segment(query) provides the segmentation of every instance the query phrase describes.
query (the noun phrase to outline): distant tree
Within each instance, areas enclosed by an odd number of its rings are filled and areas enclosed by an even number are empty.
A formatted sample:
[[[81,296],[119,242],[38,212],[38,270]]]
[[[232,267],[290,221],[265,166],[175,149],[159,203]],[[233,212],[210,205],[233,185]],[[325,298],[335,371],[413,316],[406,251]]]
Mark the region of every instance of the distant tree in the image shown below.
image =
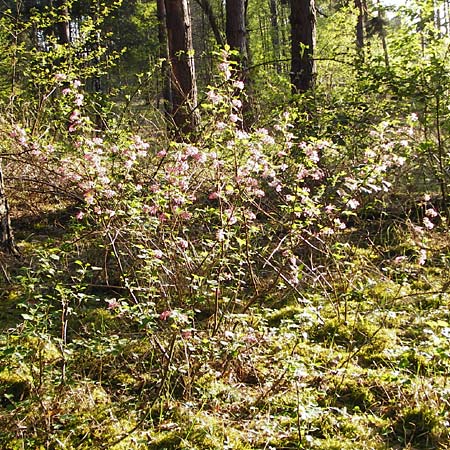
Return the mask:
[[[163,104],[166,115],[170,117],[172,110],[172,94],[170,76],[169,51],[168,44],[165,1],[163,0],[157,0],[158,31],[159,49],[159,55],[162,61],[162,67],[163,90],[162,94],[164,105]]]
[[[56,34],[59,44],[68,44],[71,42],[70,25],[70,17],[68,5],[65,0],[52,0],[52,5],[57,11],[58,16],[58,20],[56,24]]]
[[[359,51],[361,58],[363,55],[363,51],[365,40],[365,30],[368,18],[367,1],[365,0],[354,0],[355,7],[358,15],[357,19],[356,32],[356,39],[357,47]]]
[[[225,43],[222,32],[218,23],[216,15],[211,4],[210,0],[195,0],[197,4],[201,7],[203,12],[208,19],[210,26],[215,38],[216,42],[219,46],[223,47]]]
[[[275,67],[277,72],[280,73],[281,71],[281,65],[279,60],[280,58],[280,33],[279,26],[278,9],[277,0],[269,0],[270,15],[271,25],[271,36],[274,58],[275,56]]]
[[[18,251],[14,239],[12,229],[10,221],[10,215],[8,203],[4,187],[3,173],[1,163],[0,165],[0,250],[4,251],[8,253],[17,255]]]
[[[291,13],[290,17],[291,29],[291,81],[293,93],[300,93],[308,91],[314,86],[315,72],[314,52],[315,48],[316,32],[316,13],[314,0],[291,0]]]
[[[238,64],[239,78],[243,79],[248,63],[248,48],[246,24],[246,0],[226,0],[226,40],[231,49],[237,50],[239,54],[238,59]]]
[[[179,131],[183,133],[189,133],[196,130],[198,123],[198,116],[194,111],[197,101],[197,90],[192,40],[191,20],[189,6],[187,0],[165,0],[166,21],[170,67],[172,102],[172,114],[173,120]]]

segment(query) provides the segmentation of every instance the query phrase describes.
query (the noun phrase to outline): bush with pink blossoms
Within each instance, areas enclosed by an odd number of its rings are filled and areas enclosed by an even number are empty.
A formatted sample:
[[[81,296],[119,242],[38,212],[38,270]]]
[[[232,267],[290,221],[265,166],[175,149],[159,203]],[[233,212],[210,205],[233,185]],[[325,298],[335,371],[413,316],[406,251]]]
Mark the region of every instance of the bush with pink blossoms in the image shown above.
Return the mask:
[[[49,183],[55,194],[76,200],[75,224],[86,247],[99,246],[91,265],[102,266],[98,282],[125,286],[129,301],[139,304],[151,300],[157,309],[174,307],[211,311],[216,328],[226,311],[243,311],[273,295],[302,297],[301,287],[315,285],[315,258],[334,257],[333,243],[346,228],[349,218],[355,217],[369,205],[380,201],[395,181],[408,149],[402,129],[386,123],[371,131],[368,145],[351,158],[338,158],[347,150],[330,141],[297,135],[298,117],[287,110],[274,117],[270,126],[248,130],[242,129],[242,101],[234,96],[242,91],[225,73],[222,88],[211,87],[203,108],[209,112],[197,142],[169,142],[163,147],[155,136],[138,135],[119,128],[98,132],[88,116],[81,85],[74,80],[63,94],[64,110],[71,111],[64,141],[46,134],[37,138],[18,126],[13,130],[10,137],[34,185]],[[97,236],[92,242],[82,236]]]

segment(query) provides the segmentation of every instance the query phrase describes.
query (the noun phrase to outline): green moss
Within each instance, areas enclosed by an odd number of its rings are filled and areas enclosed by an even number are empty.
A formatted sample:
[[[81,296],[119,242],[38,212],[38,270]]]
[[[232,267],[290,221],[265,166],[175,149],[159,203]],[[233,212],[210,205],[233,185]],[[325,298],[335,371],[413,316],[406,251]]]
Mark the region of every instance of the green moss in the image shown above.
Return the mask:
[[[365,384],[363,380],[356,378],[345,378],[341,380],[336,379],[333,386],[330,387],[327,393],[327,399],[331,400],[331,406],[342,408],[348,408],[352,410],[362,411],[364,412],[372,407],[375,401],[375,398],[369,387]]]
[[[390,437],[394,440],[403,442],[422,449],[431,449],[435,448],[440,444],[448,443],[449,432],[442,419],[438,414],[438,411],[430,409],[425,406],[421,407],[411,408],[408,407],[400,411],[393,425],[393,431]]]
[[[16,403],[25,399],[30,395],[32,384],[32,380],[30,376],[17,371],[13,372],[7,369],[0,372],[0,403],[4,406]]]
[[[112,332],[121,330],[123,328],[123,324],[121,320],[116,317],[111,311],[105,308],[94,308],[85,312],[85,314],[78,319],[74,324],[75,329],[84,329],[88,332],[104,332],[108,331]]]
[[[300,313],[305,309],[298,306],[287,306],[272,312],[267,316],[268,325],[272,326],[276,326],[280,325],[283,320],[292,320],[295,316],[295,315]]]
[[[181,438],[177,432],[163,432],[155,435],[151,437],[150,441],[147,445],[148,450],[176,450],[180,449]]]
[[[331,319],[322,324],[317,324],[309,331],[312,341],[325,343],[328,345],[334,344],[349,349],[360,347],[365,347],[364,353],[366,357],[370,357],[371,352],[379,352],[389,346],[395,345],[396,341],[396,333],[379,326],[375,323],[370,323],[368,319],[364,321],[359,320],[354,323],[344,323],[336,319]]]

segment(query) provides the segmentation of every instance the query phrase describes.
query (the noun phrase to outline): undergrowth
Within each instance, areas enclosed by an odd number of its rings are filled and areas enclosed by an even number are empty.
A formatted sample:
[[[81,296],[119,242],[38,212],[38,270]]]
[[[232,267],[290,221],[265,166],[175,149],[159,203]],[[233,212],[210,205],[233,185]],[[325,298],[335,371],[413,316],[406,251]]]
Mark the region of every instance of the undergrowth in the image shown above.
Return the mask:
[[[0,444],[5,450],[34,449],[324,449],[449,449],[450,292],[448,230],[443,147],[434,155],[425,106],[420,116],[404,102],[398,112],[377,110],[378,91],[366,93],[366,105],[375,104],[373,114],[353,129],[350,118],[337,124],[342,112],[338,93],[334,99],[317,91],[317,98],[305,96],[285,108],[272,110],[264,127],[243,128],[244,84],[233,79],[228,52],[221,51],[216,86],[207,87],[201,132],[182,142],[171,141],[170,134],[145,128],[141,134],[115,121],[114,108],[101,119],[108,125],[99,130],[91,112],[98,106],[75,74],[51,73],[42,82],[46,102],[39,102],[39,115],[0,122],[1,146],[20,259],[2,254],[0,305]],[[62,119],[46,122],[46,114]],[[305,113],[316,109],[318,117]]]

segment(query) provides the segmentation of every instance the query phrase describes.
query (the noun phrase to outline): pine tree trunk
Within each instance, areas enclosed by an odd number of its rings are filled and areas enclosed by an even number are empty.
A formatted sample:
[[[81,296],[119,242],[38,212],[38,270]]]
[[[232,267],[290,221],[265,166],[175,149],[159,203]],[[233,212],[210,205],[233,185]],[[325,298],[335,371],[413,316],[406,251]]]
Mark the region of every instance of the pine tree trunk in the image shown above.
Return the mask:
[[[67,4],[65,0],[53,0],[53,6],[57,9],[56,13],[57,13],[59,20],[56,24],[56,33],[59,44],[70,44],[71,40],[70,31],[70,17],[69,10]]]
[[[315,71],[315,63],[313,58],[315,47],[316,25],[316,13],[314,0],[291,0],[291,14],[290,18],[291,28],[291,81],[293,93],[302,93],[306,92],[314,87]]]
[[[246,22],[248,1],[244,0],[226,0],[226,40],[231,49],[238,52],[237,57],[233,57],[237,63],[236,68],[235,78],[246,83],[246,96],[242,96],[242,111],[243,121],[241,125],[245,128],[249,128],[254,119],[253,118],[251,104],[251,81],[248,75],[249,58],[249,44],[247,35]],[[236,90],[235,95],[240,95],[239,90]]]
[[[196,0],[197,3],[202,9],[207,18],[214,35],[216,42],[220,47],[224,46],[225,42],[219,27],[216,16],[214,13],[212,6],[209,0]]]
[[[269,0],[270,15],[271,23],[271,36],[273,51],[275,62],[275,66],[277,73],[281,73],[280,54],[280,37],[279,28],[278,11],[277,4],[276,0]]]
[[[239,64],[241,71],[245,70],[248,62],[247,45],[246,20],[246,8],[244,0],[226,0],[226,36],[228,45],[233,49],[239,51]]]
[[[14,255],[18,255],[19,252],[15,244],[11,225],[10,220],[10,216],[8,203],[5,192],[2,167],[0,162],[0,250],[1,250]]]
[[[184,134],[194,132],[198,124],[198,116],[194,110],[197,104],[197,90],[193,52],[191,22],[189,7],[187,0],[165,0],[167,33],[168,39],[169,57],[171,70],[172,110],[173,121],[177,127],[179,132]]]
[[[357,10],[358,15],[356,29],[356,39],[357,47],[361,54],[364,47],[365,39],[365,26],[367,14],[367,6],[365,0],[355,0],[355,7]]]
[[[163,85],[162,89],[163,107],[166,117],[171,117],[171,114],[173,106],[172,92],[171,87],[170,75],[169,52],[166,22],[166,9],[164,0],[157,0],[158,35],[159,45],[159,55],[162,61],[161,71],[162,73],[162,81]]]

